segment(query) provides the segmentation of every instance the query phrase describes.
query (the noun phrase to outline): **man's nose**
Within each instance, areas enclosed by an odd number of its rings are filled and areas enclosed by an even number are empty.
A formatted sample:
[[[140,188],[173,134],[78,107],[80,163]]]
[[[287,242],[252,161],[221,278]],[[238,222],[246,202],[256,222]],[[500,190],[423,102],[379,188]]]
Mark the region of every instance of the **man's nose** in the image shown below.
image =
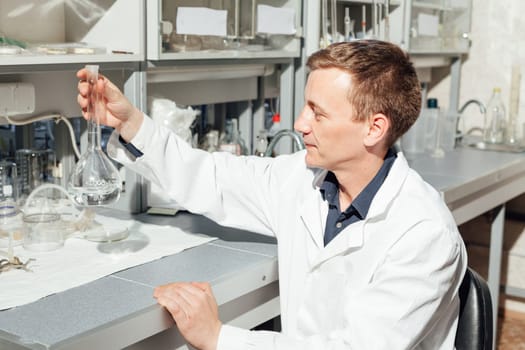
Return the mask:
[[[294,123],[294,129],[298,132],[304,134],[309,132],[310,131],[310,127],[308,115],[308,111],[307,107],[303,108],[303,109]]]

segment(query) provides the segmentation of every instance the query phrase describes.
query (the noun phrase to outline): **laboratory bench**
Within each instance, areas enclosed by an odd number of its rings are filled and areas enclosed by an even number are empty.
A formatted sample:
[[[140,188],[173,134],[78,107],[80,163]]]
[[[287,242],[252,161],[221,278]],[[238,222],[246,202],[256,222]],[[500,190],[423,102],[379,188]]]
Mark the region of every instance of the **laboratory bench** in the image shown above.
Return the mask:
[[[168,313],[156,303],[152,295],[155,286],[176,281],[210,281],[217,299],[222,321],[246,328],[251,328],[279,315],[277,251],[274,239],[245,231],[222,227],[201,216],[180,212],[173,217],[142,214],[134,216],[118,211],[120,218],[128,217],[141,222],[175,226],[186,232],[205,233],[218,239],[175,254],[121,271],[69,290],[49,296],[32,303],[0,312],[0,349],[91,349],[95,348],[114,349],[177,348],[185,346]],[[424,154],[409,159],[410,165],[428,182],[439,190],[450,209],[458,225],[488,212],[492,213],[488,282],[492,293],[494,310],[497,311],[503,243],[505,203],[525,192],[525,154],[483,151],[460,146],[437,159]]]
[[[246,328],[252,328],[279,315],[279,300],[276,244],[274,238],[220,226],[202,216],[181,212],[171,217],[142,214],[133,216],[112,210],[111,214],[123,219],[127,217],[141,222],[175,226],[186,232],[205,233],[218,239],[172,255],[124,270],[65,291],[51,295],[34,302],[0,312],[0,349],[123,349],[187,349],[185,342],[177,331],[169,314],[153,298],[153,287],[177,281],[207,281],[211,284],[219,306],[219,314],[222,322]]]

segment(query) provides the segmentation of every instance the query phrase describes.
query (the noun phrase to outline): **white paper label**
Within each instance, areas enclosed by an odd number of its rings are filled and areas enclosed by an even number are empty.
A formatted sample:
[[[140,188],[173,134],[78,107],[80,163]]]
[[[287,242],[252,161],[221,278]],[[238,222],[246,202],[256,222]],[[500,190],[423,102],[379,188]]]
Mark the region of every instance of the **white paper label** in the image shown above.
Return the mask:
[[[225,37],[227,34],[227,10],[215,10],[203,7],[178,7],[177,11],[176,26],[175,30],[177,34],[208,35]]]
[[[279,34],[292,35],[296,33],[295,22],[295,10],[291,8],[280,8],[264,5],[257,5],[257,33]]]

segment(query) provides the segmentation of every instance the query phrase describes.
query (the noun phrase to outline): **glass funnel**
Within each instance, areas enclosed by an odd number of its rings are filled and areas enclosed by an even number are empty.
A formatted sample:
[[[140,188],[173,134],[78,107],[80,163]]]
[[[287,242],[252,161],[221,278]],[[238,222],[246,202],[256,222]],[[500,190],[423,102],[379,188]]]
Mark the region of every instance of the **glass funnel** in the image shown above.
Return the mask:
[[[90,102],[87,108],[88,118],[88,127],[87,131],[88,141],[87,149],[81,156],[74,168],[70,176],[68,183],[68,191],[76,204],[80,206],[100,206],[110,204],[118,200],[121,190],[121,180],[117,169],[101,148],[101,131],[99,121],[100,116],[104,115],[106,111],[104,102],[102,97],[95,87],[98,79],[98,65],[86,65],[86,69],[88,73],[87,81],[91,84],[90,94],[91,94]]]

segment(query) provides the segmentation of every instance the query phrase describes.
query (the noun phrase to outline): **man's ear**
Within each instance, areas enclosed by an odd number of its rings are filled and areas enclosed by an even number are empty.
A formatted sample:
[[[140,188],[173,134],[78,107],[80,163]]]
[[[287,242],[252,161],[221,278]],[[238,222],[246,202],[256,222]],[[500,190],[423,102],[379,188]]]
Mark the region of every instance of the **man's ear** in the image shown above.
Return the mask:
[[[386,140],[388,132],[390,128],[390,121],[383,113],[378,113],[373,115],[369,118],[368,123],[369,127],[368,132],[364,140],[365,146],[371,147],[375,146],[380,143],[384,143]]]

